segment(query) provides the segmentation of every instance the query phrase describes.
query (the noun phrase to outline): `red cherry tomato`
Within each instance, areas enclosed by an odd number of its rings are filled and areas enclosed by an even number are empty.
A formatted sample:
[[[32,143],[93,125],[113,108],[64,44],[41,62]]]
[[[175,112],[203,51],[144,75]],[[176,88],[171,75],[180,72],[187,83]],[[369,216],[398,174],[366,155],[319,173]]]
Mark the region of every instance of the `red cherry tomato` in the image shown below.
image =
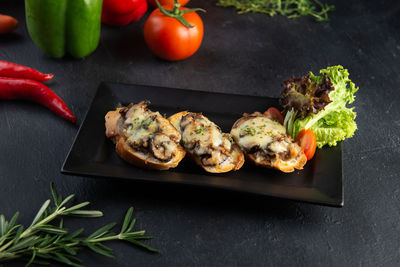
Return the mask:
[[[304,152],[307,158],[307,160],[309,160],[314,156],[316,149],[316,137],[312,130],[310,129],[302,129],[296,138],[296,142],[300,145]]]
[[[284,124],[284,118],[282,114],[277,108],[271,107],[266,111],[264,112],[264,116],[265,116],[271,119],[272,120],[277,121],[282,124]]]
[[[181,60],[189,57],[197,51],[201,44],[203,37],[203,23],[199,15],[195,12],[189,12],[182,15],[192,27],[192,28],[187,27],[175,18],[164,15],[157,7],[151,14],[147,20],[144,27],[144,34],[145,40],[149,48],[153,53],[161,58],[172,61]],[[180,8],[180,10],[187,10],[187,8]],[[166,7],[167,9],[171,9],[171,7]]]
[[[174,0],[158,0],[158,1],[162,6],[167,5],[172,6],[174,4]],[[178,3],[182,6],[186,5],[189,1],[190,0],[178,0]],[[149,0],[149,4],[153,6],[153,7],[157,7],[156,1],[154,0]]]

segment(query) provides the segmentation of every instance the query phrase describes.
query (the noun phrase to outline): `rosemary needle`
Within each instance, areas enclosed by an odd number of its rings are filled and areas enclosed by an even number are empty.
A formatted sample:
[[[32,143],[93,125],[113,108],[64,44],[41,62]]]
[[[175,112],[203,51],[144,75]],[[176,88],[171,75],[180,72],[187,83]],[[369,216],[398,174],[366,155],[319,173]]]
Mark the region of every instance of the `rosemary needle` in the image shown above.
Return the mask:
[[[99,217],[103,215],[102,211],[82,209],[90,203],[85,202],[71,206],[66,206],[73,199],[74,195],[70,195],[64,199],[56,193],[53,183],[51,183],[51,189],[54,207],[50,205],[50,199],[45,201],[34,218],[30,226],[25,229],[22,225],[16,223],[19,214],[17,211],[9,221],[5,219],[4,215],[0,215],[0,267],[2,262],[9,261],[15,259],[21,259],[26,261],[26,267],[31,264],[48,265],[53,260],[72,266],[82,266],[81,261],[77,256],[78,252],[84,248],[88,248],[97,253],[114,259],[112,249],[104,245],[103,242],[113,240],[123,240],[152,252],[160,252],[140,241],[152,238],[145,235],[145,231],[133,231],[136,219],[132,219],[133,207],[129,208],[125,216],[120,232],[116,234],[110,231],[117,223],[110,223],[102,227],[86,237],[81,236],[83,228],[71,233],[64,227],[63,216],[69,215],[83,217]]]

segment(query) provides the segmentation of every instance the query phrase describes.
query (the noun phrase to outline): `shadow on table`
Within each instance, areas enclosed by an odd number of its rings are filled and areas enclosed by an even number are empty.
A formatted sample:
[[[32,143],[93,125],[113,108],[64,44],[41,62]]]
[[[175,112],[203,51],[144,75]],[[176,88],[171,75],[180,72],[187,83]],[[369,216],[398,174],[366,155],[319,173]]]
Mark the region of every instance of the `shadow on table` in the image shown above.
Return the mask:
[[[137,181],[129,181],[121,179],[117,179],[110,181],[103,179],[96,179],[95,185],[91,186],[97,197],[100,196],[107,203],[108,201],[124,203],[136,203],[144,200],[148,205],[160,207],[181,207],[190,209],[205,210],[217,212],[223,212],[236,211],[250,215],[260,214],[271,216],[282,219],[298,219],[303,216],[300,214],[303,207],[306,209],[312,205],[306,206],[294,201],[264,196],[254,195],[247,193],[230,191],[212,188],[206,188],[177,184],[165,184]],[[318,206],[313,205],[312,207],[321,208]]]

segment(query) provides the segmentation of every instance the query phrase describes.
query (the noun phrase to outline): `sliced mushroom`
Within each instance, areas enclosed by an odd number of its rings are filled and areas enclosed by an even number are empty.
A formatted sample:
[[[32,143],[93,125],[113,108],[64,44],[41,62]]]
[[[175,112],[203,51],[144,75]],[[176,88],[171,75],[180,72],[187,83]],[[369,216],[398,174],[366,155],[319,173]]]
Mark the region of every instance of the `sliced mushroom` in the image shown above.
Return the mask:
[[[254,145],[248,149],[247,153],[252,154],[258,152],[262,150],[260,146],[257,144],[258,145]]]
[[[150,139],[150,150],[154,156],[156,158],[160,160],[161,161],[168,161],[174,156],[174,152],[178,149],[176,143],[171,140],[168,136],[164,134],[159,133],[155,135]]]
[[[186,126],[187,126],[192,123],[195,119],[194,117],[195,113],[189,113],[185,115],[181,118],[180,127],[181,132],[183,132],[185,130]]]
[[[220,150],[213,150],[212,149],[211,154],[203,154],[202,158],[201,159],[203,165],[206,166],[214,166],[219,165],[226,161],[228,158],[229,160],[229,155],[227,155],[223,153],[222,154]]]

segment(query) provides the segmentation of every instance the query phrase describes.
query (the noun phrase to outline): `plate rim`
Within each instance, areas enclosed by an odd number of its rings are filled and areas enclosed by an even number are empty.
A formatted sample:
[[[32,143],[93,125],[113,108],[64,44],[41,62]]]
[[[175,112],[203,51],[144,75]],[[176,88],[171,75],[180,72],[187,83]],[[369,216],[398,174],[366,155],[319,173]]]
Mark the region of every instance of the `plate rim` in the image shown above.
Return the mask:
[[[224,190],[232,192],[249,194],[279,199],[283,199],[295,202],[297,202],[332,207],[340,208],[344,207],[344,188],[343,153],[343,149],[340,149],[340,165],[341,169],[340,182],[340,193],[338,197],[327,197],[331,200],[322,202],[310,201],[303,199],[296,199],[286,196],[282,196],[278,194],[265,194],[249,190],[240,190],[230,187],[226,187],[218,185],[213,185],[199,184],[183,181],[165,181],[150,179],[139,176],[135,178],[130,178],[118,176],[114,176],[113,178],[126,180],[137,181],[144,183],[175,184],[194,187],[206,187],[220,190]],[[112,91],[112,86],[108,85],[136,86],[153,87],[170,89],[180,91],[186,91],[196,93],[200,93],[224,95],[243,97],[260,97],[272,99],[278,99],[267,96],[260,96],[218,92],[211,92],[199,90],[159,86],[157,85],[135,84],[101,81],[98,85],[95,93],[82,120],[78,130],[71,145],[60,170],[62,174],[87,177],[92,178],[100,177],[104,179],[112,177],[110,175],[98,173],[96,174],[85,172],[74,171],[73,168],[69,169],[67,167],[68,161],[87,119],[100,91],[106,88]],[[326,195],[317,188],[313,188],[325,196]]]

